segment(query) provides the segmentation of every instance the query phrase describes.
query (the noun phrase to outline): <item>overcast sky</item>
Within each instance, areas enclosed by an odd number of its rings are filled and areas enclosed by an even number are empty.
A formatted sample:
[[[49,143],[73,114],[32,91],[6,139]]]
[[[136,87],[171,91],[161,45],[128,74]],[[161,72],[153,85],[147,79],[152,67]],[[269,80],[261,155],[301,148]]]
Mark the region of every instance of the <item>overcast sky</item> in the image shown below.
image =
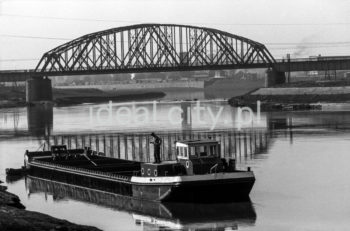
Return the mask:
[[[211,27],[249,38],[265,44],[275,58],[279,58],[288,53],[295,57],[306,57],[320,54],[325,55],[350,55],[350,0],[344,0],[113,0],[0,0],[0,69],[11,69],[34,68],[43,53],[61,44],[85,34],[120,26],[141,23],[172,23]]]

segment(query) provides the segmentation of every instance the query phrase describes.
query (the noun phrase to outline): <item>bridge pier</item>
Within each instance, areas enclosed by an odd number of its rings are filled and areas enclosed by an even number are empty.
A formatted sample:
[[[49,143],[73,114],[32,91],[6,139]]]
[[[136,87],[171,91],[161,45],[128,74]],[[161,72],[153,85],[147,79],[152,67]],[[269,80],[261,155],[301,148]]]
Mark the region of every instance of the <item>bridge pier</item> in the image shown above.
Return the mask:
[[[51,133],[53,128],[53,105],[51,104],[38,104],[34,106],[31,106],[33,105],[27,107],[27,115],[28,131],[30,135],[41,137],[46,137],[50,136]]]
[[[271,87],[277,84],[281,84],[286,82],[286,79],[285,72],[280,72],[274,69],[270,69],[270,67],[266,72],[265,83],[265,87]]]
[[[52,88],[51,81],[49,78],[45,77],[32,77],[32,78],[26,81],[26,101],[29,103],[44,101],[52,101]]]

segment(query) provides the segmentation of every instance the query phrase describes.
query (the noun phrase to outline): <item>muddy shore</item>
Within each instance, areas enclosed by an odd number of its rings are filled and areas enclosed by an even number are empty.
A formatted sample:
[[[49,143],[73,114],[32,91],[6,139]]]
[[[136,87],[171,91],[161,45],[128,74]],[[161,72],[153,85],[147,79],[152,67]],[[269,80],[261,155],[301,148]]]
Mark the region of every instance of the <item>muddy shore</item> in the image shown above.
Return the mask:
[[[110,101],[117,102],[137,101],[150,100],[148,101],[155,100],[165,97],[165,93],[161,92],[146,92],[144,93],[126,94],[116,95],[112,95],[90,96],[80,96],[76,97],[76,96],[57,98],[54,99],[54,104],[57,106],[66,106],[79,104],[86,103],[106,103]]]
[[[295,110],[322,110],[321,104],[326,103],[337,103],[350,102],[350,87],[346,84],[342,85],[333,82],[331,83],[322,83],[311,85],[311,83],[296,83],[286,84],[269,88],[261,88],[241,96],[233,97],[229,100],[229,104],[235,107],[241,107],[245,106],[256,109],[258,101],[260,101],[260,109],[263,111],[272,111]]]
[[[93,227],[74,224],[65,220],[58,219],[41,213],[25,210],[25,207],[21,203],[19,197],[16,195],[6,191],[8,187],[1,185],[2,183],[0,180],[0,230],[9,231],[27,230],[30,231],[96,231],[100,230],[94,227]]]
[[[150,100],[157,100],[163,98],[166,94],[160,91],[141,91],[143,90],[135,91],[109,92],[104,91],[96,89],[53,89],[53,102],[55,106],[66,106],[79,104],[86,103],[101,103],[110,101],[117,102],[131,101]],[[7,108],[29,106],[25,99],[25,91],[24,87],[13,88],[9,87],[0,87],[0,108]]]
[[[231,106],[238,107],[243,107],[247,106],[255,110],[257,106],[257,102],[260,101],[260,105],[261,111],[272,111],[295,110],[321,110],[320,104],[325,103],[341,103],[349,101],[350,103],[350,94],[340,94],[338,95],[246,95],[232,98],[228,101]]]

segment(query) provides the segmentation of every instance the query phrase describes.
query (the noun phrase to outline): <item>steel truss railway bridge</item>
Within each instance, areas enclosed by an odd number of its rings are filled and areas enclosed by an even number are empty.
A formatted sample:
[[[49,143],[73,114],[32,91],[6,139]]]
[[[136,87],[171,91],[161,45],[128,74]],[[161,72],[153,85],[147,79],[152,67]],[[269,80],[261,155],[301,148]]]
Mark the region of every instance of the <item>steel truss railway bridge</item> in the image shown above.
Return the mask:
[[[0,81],[28,81],[27,94],[27,101],[51,100],[52,96],[51,81],[45,77],[55,76],[88,75],[119,73],[154,72],[182,71],[236,69],[269,68],[267,75],[267,86],[284,82],[286,72],[320,70],[350,70],[350,57],[346,56],[336,57],[318,57],[314,59],[276,60],[264,45],[250,39],[219,30],[208,28],[183,25],[167,24],[141,24],[115,28],[85,35],[57,47],[45,53],[40,60],[35,69],[22,71],[0,71]],[[41,89],[40,94],[37,89]]]

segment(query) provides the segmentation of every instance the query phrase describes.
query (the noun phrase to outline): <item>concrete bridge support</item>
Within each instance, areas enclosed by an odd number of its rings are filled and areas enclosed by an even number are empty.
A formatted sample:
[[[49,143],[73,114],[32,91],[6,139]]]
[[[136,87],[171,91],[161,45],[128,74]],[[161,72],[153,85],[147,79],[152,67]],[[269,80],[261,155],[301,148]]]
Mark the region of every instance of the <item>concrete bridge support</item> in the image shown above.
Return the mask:
[[[266,72],[265,83],[265,87],[271,87],[277,84],[281,84],[286,82],[286,79],[285,72],[280,72],[274,69],[268,69]]]
[[[52,88],[51,81],[50,79],[45,77],[35,77],[28,80],[27,79],[26,90],[26,101],[30,103],[34,102],[47,101],[52,101]]]
[[[31,135],[39,137],[48,137],[52,133],[53,125],[53,104],[51,103],[45,103],[41,104],[31,105],[27,107],[27,117],[28,131]]]

